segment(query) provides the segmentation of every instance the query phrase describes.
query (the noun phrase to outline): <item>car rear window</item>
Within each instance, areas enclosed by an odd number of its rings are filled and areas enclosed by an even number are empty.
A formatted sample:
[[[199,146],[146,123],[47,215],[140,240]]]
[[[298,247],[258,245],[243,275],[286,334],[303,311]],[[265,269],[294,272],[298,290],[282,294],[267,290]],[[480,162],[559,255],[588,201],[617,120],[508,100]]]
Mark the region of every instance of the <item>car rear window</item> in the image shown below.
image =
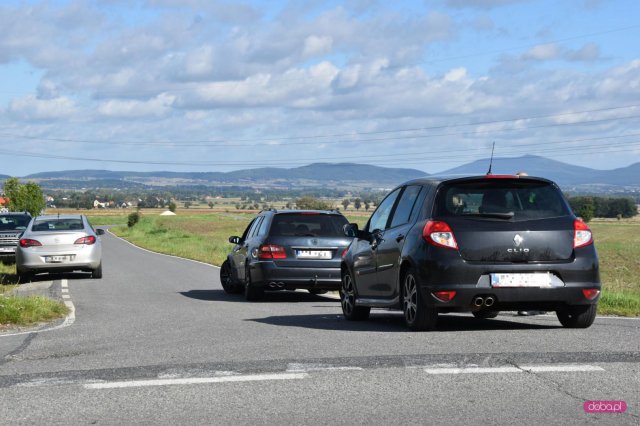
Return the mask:
[[[32,217],[25,215],[2,215],[0,218],[0,230],[24,230],[28,225]]]
[[[31,230],[35,232],[56,231],[81,230],[84,228],[81,218],[69,218],[65,219],[63,218],[60,219],[36,220]]]
[[[543,181],[512,179],[501,179],[487,180],[457,183],[445,186],[439,191],[436,203],[436,214],[441,217],[462,216],[469,216],[499,219],[526,220],[565,216],[572,214],[557,186]]]
[[[342,215],[316,214],[311,213],[303,214],[279,214],[274,216],[270,231],[270,236],[308,236],[333,237],[344,236],[343,230],[343,226],[348,223],[347,219]]]

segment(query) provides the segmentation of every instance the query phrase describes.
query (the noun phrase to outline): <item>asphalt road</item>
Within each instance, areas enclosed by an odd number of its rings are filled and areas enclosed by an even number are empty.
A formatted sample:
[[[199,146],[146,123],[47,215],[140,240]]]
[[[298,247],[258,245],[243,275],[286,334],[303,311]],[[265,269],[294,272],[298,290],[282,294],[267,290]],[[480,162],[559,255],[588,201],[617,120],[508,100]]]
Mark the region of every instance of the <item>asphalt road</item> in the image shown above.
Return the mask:
[[[463,423],[640,424],[640,319],[600,318],[587,330],[563,330],[554,316],[519,317],[506,313],[493,320],[479,320],[467,315],[444,315],[438,332],[416,333],[405,330],[399,313],[374,310],[370,321],[357,323],[343,321],[337,298],[311,295],[305,292],[270,293],[264,302],[246,303],[241,296],[225,295],[220,286],[216,267],[146,252],[107,234],[104,238],[104,279],[94,281],[85,274],[69,274],[53,277],[75,305],[75,322],[49,331],[0,336],[0,424],[458,424]],[[592,414],[584,412],[583,403],[591,400],[624,401],[628,408],[624,414]]]

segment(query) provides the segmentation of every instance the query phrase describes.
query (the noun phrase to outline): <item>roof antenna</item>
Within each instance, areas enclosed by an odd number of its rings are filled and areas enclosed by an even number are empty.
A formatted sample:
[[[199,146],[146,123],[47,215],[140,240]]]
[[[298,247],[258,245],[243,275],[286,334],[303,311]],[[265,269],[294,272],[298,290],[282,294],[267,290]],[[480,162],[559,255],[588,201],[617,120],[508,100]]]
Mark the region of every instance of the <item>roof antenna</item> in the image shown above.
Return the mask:
[[[489,169],[487,173],[487,175],[491,175],[492,173],[492,165],[494,153],[495,143],[495,141],[494,141],[492,146],[492,150],[490,162]]]

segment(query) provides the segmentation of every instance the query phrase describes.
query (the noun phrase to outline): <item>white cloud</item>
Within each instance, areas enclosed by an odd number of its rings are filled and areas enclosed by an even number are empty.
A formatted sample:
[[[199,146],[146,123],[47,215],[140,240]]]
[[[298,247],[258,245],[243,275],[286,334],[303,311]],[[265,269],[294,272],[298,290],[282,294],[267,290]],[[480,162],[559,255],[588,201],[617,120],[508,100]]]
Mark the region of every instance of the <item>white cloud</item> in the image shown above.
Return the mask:
[[[311,35],[306,38],[304,42],[303,55],[305,57],[311,57],[328,53],[330,53],[332,48],[333,42],[333,38],[326,36],[319,36]]]
[[[560,54],[560,50],[557,44],[553,43],[538,45],[528,50],[523,56],[524,59],[541,61],[550,60],[558,58]]]
[[[111,100],[101,103],[98,107],[98,111],[101,115],[112,118],[131,119],[138,119],[148,117],[152,118],[157,117],[162,117],[170,113],[175,96],[163,94],[147,101],[125,100]]]
[[[40,99],[33,95],[27,96],[15,99],[10,102],[8,110],[9,114],[16,118],[24,120],[48,120],[66,118],[72,116],[78,111],[74,101],[67,97],[59,97],[48,99]]]

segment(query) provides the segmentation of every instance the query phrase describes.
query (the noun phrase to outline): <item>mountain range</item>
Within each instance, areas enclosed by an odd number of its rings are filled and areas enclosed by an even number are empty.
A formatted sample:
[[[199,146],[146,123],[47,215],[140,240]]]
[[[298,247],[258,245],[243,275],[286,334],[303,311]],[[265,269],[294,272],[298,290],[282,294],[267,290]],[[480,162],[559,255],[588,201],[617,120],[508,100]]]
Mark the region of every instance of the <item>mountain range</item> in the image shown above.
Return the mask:
[[[225,186],[277,188],[289,188],[322,187],[344,189],[370,188],[375,189],[388,189],[402,182],[429,175],[421,170],[406,168],[391,168],[351,163],[316,163],[290,169],[270,167],[223,172],[148,172],[93,170],[74,170],[38,173],[25,176],[20,179],[38,182],[43,188],[54,189],[114,188],[119,189],[139,189],[178,186]],[[513,174],[517,172],[525,172],[532,176],[541,176],[555,181],[564,189],[586,186],[597,187],[622,187],[640,190],[640,162],[627,167],[609,170],[600,170],[569,164],[543,157],[529,155],[515,158],[494,158],[492,165],[492,174]],[[483,175],[488,172],[490,159],[481,159],[437,174],[440,175]]]

